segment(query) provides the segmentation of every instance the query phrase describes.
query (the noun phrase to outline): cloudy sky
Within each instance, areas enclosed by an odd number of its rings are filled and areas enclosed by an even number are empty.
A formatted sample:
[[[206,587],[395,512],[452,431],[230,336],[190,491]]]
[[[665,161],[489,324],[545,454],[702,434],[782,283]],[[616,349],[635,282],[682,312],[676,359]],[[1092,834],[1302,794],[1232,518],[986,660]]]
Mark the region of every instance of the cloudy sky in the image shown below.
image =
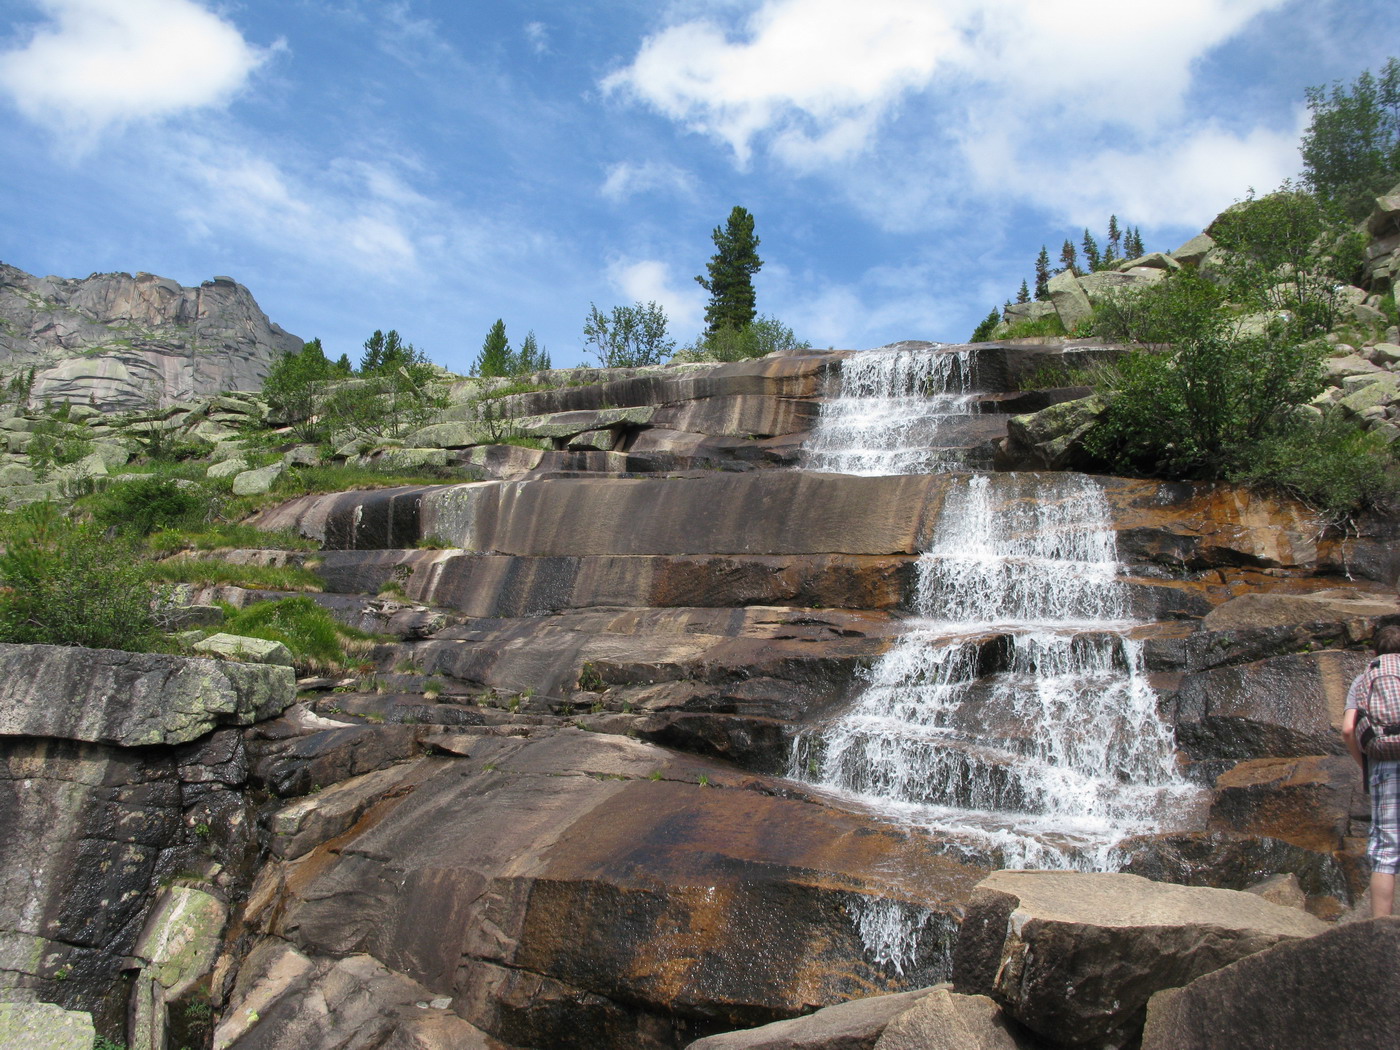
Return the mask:
[[[0,144],[6,192],[0,195],[0,260],[39,275],[148,270],[190,284],[224,273],[247,285],[273,321],[353,358],[373,328],[395,328],[439,362],[465,371],[497,316],[516,344],[532,328],[558,367],[585,360],[580,331],[589,306],[658,300],[683,344],[699,331],[705,292],[694,282],[713,249],[709,233],[739,203],[755,214],[764,266],[756,281],[760,311],[780,318],[816,346],[867,347],[907,338],[959,341],[1031,273],[1035,253],[1091,226],[1100,236],[1110,213],[1141,227],[1148,249],[1173,249],[1251,186],[1265,191],[1297,172],[1304,89],[1378,68],[1395,49],[1393,0],[566,0],[0,0]]]

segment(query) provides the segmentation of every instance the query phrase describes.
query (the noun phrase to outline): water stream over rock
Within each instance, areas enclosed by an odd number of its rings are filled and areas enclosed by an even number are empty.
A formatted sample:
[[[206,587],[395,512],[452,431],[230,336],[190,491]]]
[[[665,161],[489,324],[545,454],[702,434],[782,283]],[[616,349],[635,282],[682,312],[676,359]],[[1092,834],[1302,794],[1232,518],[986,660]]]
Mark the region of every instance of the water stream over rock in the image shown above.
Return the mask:
[[[1078,474],[969,474],[950,493],[918,565],[911,623],[903,637],[871,668],[863,694],[845,713],[797,738],[791,774],[901,820],[937,829],[957,848],[1000,866],[1114,868],[1114,847],[1123,837],[1161,829],[1196,793],[1175,772],[1172,731],[1161,719],[1132,632],[1107,506],[1097,482]],[[954,451],[936,444],[950,417],[967,410],[973,370],[968,353],[891,348],[856,354],[844,364],[841,395],[823,407],[810,467],[873,474],[967,470]],[[883,441],[876,438],[881,419],[892,421]]]

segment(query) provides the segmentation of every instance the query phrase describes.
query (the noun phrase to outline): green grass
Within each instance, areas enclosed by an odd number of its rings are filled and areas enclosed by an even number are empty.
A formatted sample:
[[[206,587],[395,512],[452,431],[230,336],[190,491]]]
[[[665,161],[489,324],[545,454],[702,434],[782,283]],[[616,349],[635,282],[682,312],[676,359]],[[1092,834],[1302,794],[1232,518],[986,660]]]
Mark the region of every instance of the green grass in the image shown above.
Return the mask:
[[[371,489],[392,487],[447,484],[458,478],[449,470],[391,471],[353,465],[325,466],[291,468],[279,478],[273,487],[272,495],[277,499],[291,498],[299,495],[329,493],[355,489]]]
[[[257,603],[241,609],[226,608],[226,619],[219,627],[219,632],[282,642],[290,650],[299,669],[315,671],[341,671],[346,669],[347,661],[376,639],[374,635],[342,625],[309,597],[296,597]]]
[[[301,536],[290,530],[265,531],[248,524],[218,521],[196,529],[159,529],[146,538],[149,549],[158,556],[173,554],[183,550],[249,549],[314,551],[321,548],[318,542]]]
[[[161,582],[189,584],[195,586],[229,585],[252,589],[320,592],[323,588],[322,581],[312,572],[303,568],[292,566],[239,565],[215,559],[177,558],[153,563],[150,568],[150,579]]]
[[[1063,337],[1068,334],[1058,315],[1052,314],[1039,319],[1022,321],[1011,325],[1006,333],[998,338],[1002,339],[1012,339],[1036,337]]]

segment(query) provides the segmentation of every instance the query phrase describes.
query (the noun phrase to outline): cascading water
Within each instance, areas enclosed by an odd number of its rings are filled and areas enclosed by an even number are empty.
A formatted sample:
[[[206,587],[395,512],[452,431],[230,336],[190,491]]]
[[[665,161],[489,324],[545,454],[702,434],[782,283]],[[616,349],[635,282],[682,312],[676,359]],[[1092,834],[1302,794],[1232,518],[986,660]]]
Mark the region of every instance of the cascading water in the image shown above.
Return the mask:
[[[918,567],[913,619],[907,632],[872,668],[863,694],[845,714],[797,738],[792,775],[856,799],[889,815],[936,830],[954,847],[998,866],[1112,868],[1114,846],[1127,836],[1161,828],[1196,792],[1175,774],[1172,733],[1159,717],[1131,630],[1126,589],[1119,579],[1115,540],[1102,490],[1091,478],[1070,474],[958,474]],[[920,368],[900,354],[874,350],[847,360],[862,378],[854,387],[842,379],[842,396],[818,425],[859,415],[838,405],[857,390],[879,389],[874,376],[888,374],[887,392],[903,387],[915,399],[920,385],[903,378]],[[918,457],[905,447],[892,452],[881,470],[872,440],[860,438],[862,473],[903,474]],[[971,368],[966,359],[928,366],[923,374],[956,377],[960,397]],[[818,433],[826,464],[839,463],[834,433]],[[958,469],[946,453],[934,469]]]
[[[823,403],[818,424],[805,450],[804,465],[808,470],[866,476],[929,473],[949,468],[957,459],[957,452],[944,447],[940,439],[953,421],[966,418],[972,411],[974,396],[973,355],[968,351],[936,352],[939,344],[920,344],[917,348],[899,345],[859,353],[842,361],[839,394]]]

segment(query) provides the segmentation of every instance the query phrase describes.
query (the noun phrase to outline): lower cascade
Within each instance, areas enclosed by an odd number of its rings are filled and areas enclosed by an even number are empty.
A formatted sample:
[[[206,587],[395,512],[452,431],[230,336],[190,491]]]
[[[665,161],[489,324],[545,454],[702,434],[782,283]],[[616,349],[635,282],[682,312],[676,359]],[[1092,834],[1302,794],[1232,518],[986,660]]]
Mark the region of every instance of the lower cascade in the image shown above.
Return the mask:
[[[906,632],[871,669],[862,695],[847,712],[796,737],[790,774],[899,819],[933,828],[957,847],[1001,867],[1113,869],[1116,844],[1128,836],[1164,829],[1197,792],[1176,774],[1173,733],[1160,717],[1133,632],[1106,503],[1098,484],[1083,475],[959,474],[917,567],[914,616]],[[911,457],[901,452],[883,473],[901,473]]]

